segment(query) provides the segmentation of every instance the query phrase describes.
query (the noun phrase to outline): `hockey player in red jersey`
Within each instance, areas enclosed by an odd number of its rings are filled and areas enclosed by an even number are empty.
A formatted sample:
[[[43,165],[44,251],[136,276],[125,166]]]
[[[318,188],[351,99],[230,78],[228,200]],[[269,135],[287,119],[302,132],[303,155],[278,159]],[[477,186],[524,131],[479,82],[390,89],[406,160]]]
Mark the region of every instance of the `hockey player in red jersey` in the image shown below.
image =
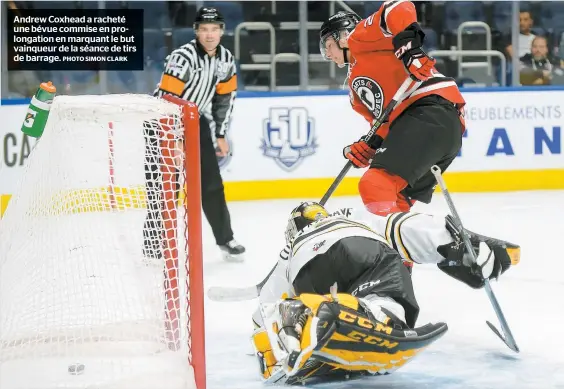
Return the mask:
[[[364,204],[370,212],[380,215],[409,210],[415,200],[430,203],[436,181],[429,168],[437,164],[444,172],[456,156],[461,146],[464,125],[461,113],[465,102],[454,81],[437,72],[434,66],[436,61],[421,50],[425,35],[416,20],[415,6],[408,0],[393,0],[385,2],[377,12],[363,20],[353,12],[340,12],[330,17],[322,26],[320,33],[320,49],[323,56],[340,66],[349,65],[348,82],[353,109],[360,114],[371,124],[379,117],[408,75],[414,81],[403,100],[392,112],[387,123],[379,128],[373,141],[367,143],[363,138],[344,148],[343,153],[357,168],[370,167],[359,181],[359,192]]]

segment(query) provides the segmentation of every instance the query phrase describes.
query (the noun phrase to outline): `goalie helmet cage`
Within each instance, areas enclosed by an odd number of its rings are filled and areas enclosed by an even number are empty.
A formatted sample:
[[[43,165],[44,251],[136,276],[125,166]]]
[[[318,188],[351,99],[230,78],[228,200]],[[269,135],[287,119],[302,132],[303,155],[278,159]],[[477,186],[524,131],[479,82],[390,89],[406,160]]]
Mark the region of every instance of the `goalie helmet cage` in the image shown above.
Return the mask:
[[[100,389],[206,389],[202,246],[201,185],[199,138],[199,117],[196,105],[171,96],[160,99],[146,95],[105,95],[101,96],[59,96],[54,99],[46,129],[27,160],[23,176],[0,224],[0,388],[5,389],[95,388]]]

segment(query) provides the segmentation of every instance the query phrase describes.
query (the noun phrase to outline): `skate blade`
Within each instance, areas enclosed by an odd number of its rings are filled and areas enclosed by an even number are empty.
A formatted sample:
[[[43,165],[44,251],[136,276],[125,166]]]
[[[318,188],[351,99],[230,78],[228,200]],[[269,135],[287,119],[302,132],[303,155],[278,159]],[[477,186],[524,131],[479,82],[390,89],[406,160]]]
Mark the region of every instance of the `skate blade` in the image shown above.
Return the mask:
[[[230,254],[226,252],[222,252],[222,256],[224,261],[228,262],[239,263],[244,262],[245,258],[244,254],[240,254],[236,255],[234,254]]]

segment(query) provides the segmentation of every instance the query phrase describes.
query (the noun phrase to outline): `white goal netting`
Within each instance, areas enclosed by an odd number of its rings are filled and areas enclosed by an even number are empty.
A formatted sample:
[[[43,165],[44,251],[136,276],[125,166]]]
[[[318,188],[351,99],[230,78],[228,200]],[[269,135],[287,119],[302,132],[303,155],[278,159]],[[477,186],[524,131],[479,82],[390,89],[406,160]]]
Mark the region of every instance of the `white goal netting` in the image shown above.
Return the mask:
[[[62,388],[115,389],[182,389],[195,387],[191,369],[187,306],[186,257],[182,209],[176,207],[176,195],[184,176],[179,173],[183,158],[182,142],[183,132],[181,108],[173,103],[143,95],[108,95],[104,96],[60,96],[55,98],[44,134],[31,154],[17,193],[13,196],[2,221],[0,233],[0,389]]]

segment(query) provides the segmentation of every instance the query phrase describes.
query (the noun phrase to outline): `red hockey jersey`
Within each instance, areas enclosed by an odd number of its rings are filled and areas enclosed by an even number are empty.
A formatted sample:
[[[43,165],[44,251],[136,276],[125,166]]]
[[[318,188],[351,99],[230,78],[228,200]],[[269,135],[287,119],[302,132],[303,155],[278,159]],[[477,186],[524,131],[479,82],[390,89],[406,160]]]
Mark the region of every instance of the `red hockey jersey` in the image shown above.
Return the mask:
[[[392,0],[384,3],[379,10],[359,23],[348,38],[348,46],[350,51],[349,80],[350,96],[353,109],[371,123],[378,118],[408,75],[401,60],[396,58],[392,41],[392,37],[417,20],[415,7],[412,2],[405,0]],[[433,69],[434,76],[420,85],[416,90],[410,89],[408,98],[403,100],[391,113],[388,123],[381,126],[377,133],[384,138],[387,136],[389,125],[411,104],[415,101],[431,94],[439,95],[455,104],[461,110],[465,102],[454,80],[446,77]]]

